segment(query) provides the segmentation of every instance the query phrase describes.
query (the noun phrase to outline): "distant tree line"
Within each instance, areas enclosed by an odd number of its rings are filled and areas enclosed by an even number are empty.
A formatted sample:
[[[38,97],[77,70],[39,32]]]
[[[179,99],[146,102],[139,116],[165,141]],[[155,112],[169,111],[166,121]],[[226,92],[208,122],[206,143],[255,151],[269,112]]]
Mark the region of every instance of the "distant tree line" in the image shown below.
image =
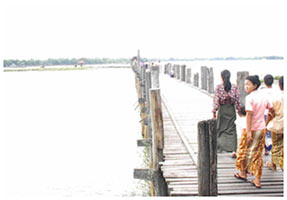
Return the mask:
[[[32,59],[26,60],[22,60],[14,59],[4,60],[4,67],[15,66],[38,66],[43,65],[47,66],[56,65],[76,65],[80,60],[84,61],[84,64],[114,64],[112,63],[126,64],[130,63],[131,59],[127,58],[119,58],[115,59],[109,58],[87,58],[75,59],[77,58],[69,59],[65,58],[53,59],[50,58],[46,60],[36,60]]]
[[[36,60],[32,59],[26,60],[22,60],[14,59],[4,60],[4,67],[15,66],[38,66],[43,65],[47,66],[56,65],[76,65],[80,60],[84,61],[84,65],[91,64],[112,64],[116,63],[123,64],[128,64],[130,63],[132,58],[115,58],[117,59],[109,58],[84,58],[78,59],[74,58],[70,59],[65,58],[53,59],[50,58],[46,60]],[[264,59],[271,60],[279,60],[277,59],[283,60],[283,56],[263,56],[261,57],[226,57],[204,58],[170,58],[166,59],[154,58],[146,59],[148,58],[141,58],[141,61],[145,62],[149,61],[153,62],[154,61],[195,61],[218,60],[260,60]]]

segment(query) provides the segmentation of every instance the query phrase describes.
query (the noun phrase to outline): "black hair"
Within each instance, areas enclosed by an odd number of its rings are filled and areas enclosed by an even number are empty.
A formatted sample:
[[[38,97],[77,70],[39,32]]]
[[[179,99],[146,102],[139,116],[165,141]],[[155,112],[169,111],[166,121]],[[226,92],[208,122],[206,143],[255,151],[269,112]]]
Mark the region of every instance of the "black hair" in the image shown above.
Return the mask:
[[[231,74],[230,71],[226,70],[223,70],[221,73],[221,77],[222,77],[224,84],[224,90],[227,92],[229,92],[231,88],[232,84],[231,86],[230,78]]]
[[[274,79],[272,75],[268,74],[264,77],[264,83],[268,86],[272,86]]]
[[[260,87],[261,83],[259,79],[259,76],[257,75],[252,75],[254,76],[249,76],[245,79],[251,81],[254,86],[256,84],[258,86],[254,89],[256,90]]]
[[[284,77],[282,75],[279,80],[279,84],[282,90],[284,90]]]

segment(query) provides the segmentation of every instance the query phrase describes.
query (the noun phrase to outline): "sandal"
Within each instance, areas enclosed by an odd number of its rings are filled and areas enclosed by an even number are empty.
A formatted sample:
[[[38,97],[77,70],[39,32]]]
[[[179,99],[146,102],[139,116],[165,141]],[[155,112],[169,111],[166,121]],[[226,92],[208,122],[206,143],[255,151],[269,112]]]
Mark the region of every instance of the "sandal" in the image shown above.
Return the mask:
[[[239,173],[237,171],[234,175],[235,178],[242,180],[246,182],[247,181],[247,177],[241,177]]]
[[[273,171],[276,171],[276,165],[268,161],[267,160],[266,165],[267,167]]]
[[[253,179],[252,181],[251,179],[250,183],[258,189],[261,189],[261,185],[256,185]]]
[[[235,158],[237,157],[237,156],[235,152],[231,154],[233,155],[230,157]]]

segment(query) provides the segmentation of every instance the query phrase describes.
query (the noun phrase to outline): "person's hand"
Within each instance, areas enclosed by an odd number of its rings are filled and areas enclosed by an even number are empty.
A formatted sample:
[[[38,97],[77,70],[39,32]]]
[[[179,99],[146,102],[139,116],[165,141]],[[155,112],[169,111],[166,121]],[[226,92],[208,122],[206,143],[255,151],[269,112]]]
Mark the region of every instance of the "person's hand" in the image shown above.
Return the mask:
[[[273,134],[277,134],[277,138],[278,140],[282,140],[283,138],[283,134],[281,133],[271,133]]]
[[[216,119],[216,112],[214,112],[213,115],[213,119]]]
[[[239,112],[238,110],[238,114],[241,118],[242,116],[241,112]]]
[[[249,131],[247,133],[247,146],[250,146],[251,145],[253,141],[252,133],[253,132]]]

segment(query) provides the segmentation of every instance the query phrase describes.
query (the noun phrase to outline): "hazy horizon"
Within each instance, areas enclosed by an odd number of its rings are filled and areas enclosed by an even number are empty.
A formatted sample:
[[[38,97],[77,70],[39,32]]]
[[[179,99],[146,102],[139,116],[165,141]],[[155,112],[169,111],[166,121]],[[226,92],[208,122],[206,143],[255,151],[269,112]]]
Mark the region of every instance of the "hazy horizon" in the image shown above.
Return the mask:
[[[137,50],[141,49],[141,57],[148,58],[186,58],[235,57],[253,57],[275,55],[280,56],[284,54],[282,49],[283,31],[284,22],[283,17],[283,7],[281,1],[243,1],[238,2],[222,0],[214,1],[208,0],[194,1],[190,2],[185,0],[169,1],[152,1],[148,0],[144,2],[128,0],[124,0],[120,2],[113,0],[99,1],[95,2],[88,0],[77,1],[75,0],[59,2],[55,0],[38,2],[34,0],[27,0],[23,2],[19,0],[12,0],[6,2],[3,8],[4,14],[4,59],[35,59],[44,60],[50,58],[96,58],[122,58],[131,57],[137,54]]]

